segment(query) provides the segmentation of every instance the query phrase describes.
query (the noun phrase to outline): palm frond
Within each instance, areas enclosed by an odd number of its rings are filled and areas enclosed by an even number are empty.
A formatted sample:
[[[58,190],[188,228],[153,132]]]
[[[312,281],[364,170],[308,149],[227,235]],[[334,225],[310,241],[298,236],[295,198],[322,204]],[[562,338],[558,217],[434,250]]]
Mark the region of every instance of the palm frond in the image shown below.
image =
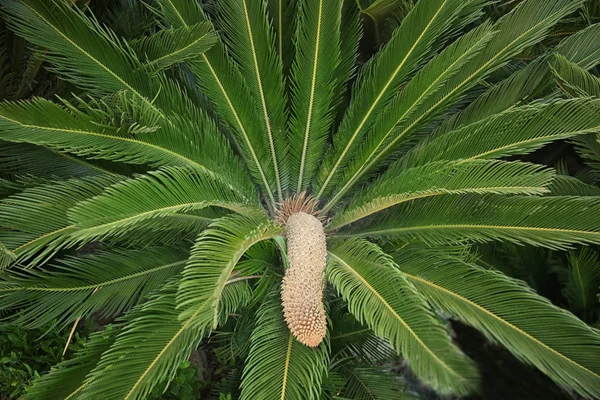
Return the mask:
[[[600,244],[600,199],[596,197],[515,197],[503,198],[499,196],[489,196],[449,195],[436,198],[422,199],[411,204],[400,205],[358,229],[352,225],[348,228],[350,236],[385,237],[408,239],[416,238],[430,245],[453,244],[472,241],[483,242],[498,240],[521,244],[526,244],[554,249],[564,249],[573,244]],[[343,229],[340,234],[345,235]]]
[[[197,319],[205,319],[203,314],[212,312],[205,304],[198,307],[188,319],[179,322],[175,304],[177,280],[171,280],[162,291],[156,293],[148,302],[134,309],[125,316],[126,324],[108,351],[104,352],[96,368],[87,375],[85,382],[80,386],[81,390],[72,399],[102,398],[109,400],[145,399],[154,386],[161,384],[166,387],[173,378],[176,370],[180,363],[188,358],[191,352],[210,331],[210,326],[195,324]],[[219,322],[223,323],[230,313],[247,303],[251,295],[251,289],[246,281],[238,281],[227,285],[219,312]]]
[[[262,127],[267,135],[271,159],[271,165],[274,170],[274,174],[279,201],[283,200],[282,190],[286,187],[288,179],[288,169],[287,151],[285,137],[287,119],[282,64],[274,52],[275,36],[267,14],[267,0],[244,0],[238,1],[226,0],[221,2],[219,9],[223,16],[223,32],[233,57],[239,64],[241,74],[245,81],[250,93],[260,106],[262,118]]]
[[[72,358],[61,362],[54,366],[49,372],[34,380],[33,382],[26,390],[24,398],[30,400],[58,400],[73,399],[77,397],[71,396],[81,385],[85,378],[93,369],[100,359],[102,354],[112,346],[118,332],[116,328],[112,326],[108,326],[105,330],[92,333],[82,349],[77,351]]]
[[[191,69],[198,79],[197,83],[202,92],[206,94],[215,105],[220,115],[232,129],[242,149],[242,153],[247,165],[256,181],[260,183],[270,201],[271,209],[276,203],[272,188],[275,183],[274,168],[267,138],[264,134],[264,127],[255,116],[260,112],[259,106],[252,97],[236,64],[230,59],[226,48],[223,43],[219,41],[208,51],[202,54],[199,62],[191,62]],[[190,0],[157,0],[156,13],[174,27],[187,26],[208,21],[198,2]]]
[[[556,175],[548,187],[552,195],[561,196],[600,196],[600,187],[585,183],[575,177],[560,175]]]
[[[475,368],[461,352],[450,342],[446,328],[428,307],[425,301],[395,268],[390,257],[384,254],[376,245],[360,240],[350,240],[343,242],[331,243],[329,251],[328,279],[348,303],[348,309],[359,321],[364,322],[379,336],[385,339],[408,360],[415,373],[441,393],[450,393],[465,394],[477,387],[477,373]]]
[[[534,365],[561,385],[573,388],[583,396],[594,398],[600,396],[600,334],[571,314],[553,305],[546,299],[538,295],[520,281],[515,280],[493,270],[487,270],[446,255],[429,251],[412,251],[398,251],[394,256],[398,267],[417,288],[423,294],[442,311],[480,330],[490,338],[499,342],[521,360]]]
[[[151,107],[156,108],[150,101],[156,94],[157,88],[153,88],[149,79],[136,56],[113,32],[100,26],[97,20],[88,17],[77,7],[72,7],[69,3],[61,1],[29,0],[22,1],[6,0],[2,2],[8,12],[7,21],[14,30],[29,41],[47,50],[43,58],[53,65],[52,70],[81,87],[99,94],[108,94],[124,90],[130,91]]]
[[[290,146],[291,184],[297,194],[304,191],[311,182],[320,161],[331,126],[332,118],[333,98],[337,78],[346,81],[348,77],[335,77],[340,61],[340,31],[342,2],[338,0],[333,1],[317,0],[300,0],[299,5],[299,18],[296,39],[296,57],[291,71],[292,105],[292,114],[290,124]]]
[[[76,226],[72,236],[78,240],[87,240],[125,234],[137,225],[144,221],[214,206],[242,213],[261,210],[256,203],[256,199],[248,199],[222,182],[212,179],[209,175],[190,169],[174,167],[169,167],[156,171],[151,171],[146,175],[124,181],[109,187],[100,195],[79,204],[69,210],[69,220]]]
[[[317,197],[326,194],[327,186],[337,184],[339,177],[339,171],[355,153],[364,135],[382,109],[393,97],[401,86],[414,71],[432,52],[437,39],[450,29],[452,23],[466,3],[452,0],[435,0],[418,3],[395,32],[391,40],[363,69],[356,83],[353,97],[338,131],[334,137],[333,145],[326,154],[323,167],[317,177],[316,189],[318,189]]]
[[[473,160],[461,163],[441,161],[427,164],[423,166],[405,169],[390,168],[367,187],[356,195],[345,208],[338,212],[328,226],[328,230],[334,230],[390,207],[417,199],[444,195],[473,193],[482,194],[491,193],[508,195],[513,194],[542,194],[549,191],[545,188],[552,180],[554,175],[552,170],[534,164],[491,160]]]
[[[570,61],[577,64],[583,69],[588,70],[600,64],[600,23],[596,23],[570,36],[562,41],[554,48],[554,52],[563,56]]]
[[[377,165],[381,158],[385,158],[384,148],[393,141],[404,140],[393,134],[403,124],[408,124],[410,120],[419,115],[420,107],[430,95],[440,88],[445,81],[458,72],[467,61],[478,54],[492,37],[489,23],[482,26],[463,36],[423,67],[416,75],[385,108],[378,117],[372,128],[366,134],[364,140],[354,158],[346,167],[342,174],[340,186],[334,190],[335,196],[323,207],[326,211],[334,204],[354,185]]]
[[[218,39],[210,23],[199,23],[188,27],[186,26],[162,30],[153,35],[134,40],[129,43],[136,53],[142,57],[145,62],[144,66],[151,71],[160,71],[185,61],[198,58],[211,47],[216,43]]]
[[[79,202],[99,194],[108,186],[118,181],[117,177],[97,176],[46,184],[26,189],[21,192],[3,199],[0,203],[0,226],[4,229],[0,230],[0,240],[16,261],[22,262],[28,261],[30,265],[34,265],[52,256],[61,248],[69,244],[68,234],[73,231],[74,227],[67,219],[67,210]]]
[[[192,315],[201,304],[205,304],[212,314],[206,313],[207,321],[197,321],[203,324],[216,326],[223,288],[232,274],[233,270],[245,252],[256,243],[270,239],[280,232],[281,228],[271,223],[264,214],[247,214],[218,219],[199,235],[193,248],[188,262],[184,270],[177,296],[177,307],[180,312],[180,319],[185,319]]]
[[[600,79],[574,63],[559,55],[555,55],[552,67],[552,72],[560,89],[569,97],[600,97]]]
[[[251,336],[251,343],[250,354],[246,360],[241,385],[241,393],[240,400],[318,400],[322,379],[326,375],[329,359],[327,339],[317,348],[309,348],[295,340],[285,323],[279,293],[275,292],[260,307],[256,320],[256,326]]]
[[[575,148],[577,152],[584,160],[586,164],[590,166],[598,177],[600,177],[600,134],[596,133],[596,134],[583,135],[574,140]]]
[[[276,39],[275,48],[279,57],[283,70],[284,77],[288,77],[290,68],[294,58],[294,32],[296,32],[296,27],[297,23],[296,19],[298,4],[298,0],[269,0],[268,5],[269,16],[271,17]]]
[[[107,317],[114,317],[145,299],[149,292],[162,286],[170,277],[176,276],[183,270],[189,254],[185,250],[164,246],[141,250],[112,250],[80,257],[66,258],[47,269],[30,271],[26,274],[15,272],[6,274],[0,281],[0,309],[14,309],[19,311],[10,318],[12,323],[31,329],[47,325],[53,321],[62,327],[82,317],[87,317],[96,311]]]
[[[419,165],[437,160],[460,160],[464,162],[475,159],[489,159],[529,153],[552,141],[600,131],[600,99],[573,99],[556,101],[545,104],[528,105],[512,109],[459,129],[423,142],[404,156],[398,163],[406,167]]]
[[[389,399],[406,400],[416,400],[420,398],[409,393],[404,383],[397,374],[387,371],[383,368],[361,363],[349,362],[337,364],[333,372],[338,374],[345,382],[344,388],[336,397],[345,399],[358,400],[385,400]]]
[[[593,250],[589,248],[584,248],[577,253],[570,251],[568,257],[569,273],[567,277],[563,291],[564,296],[566,297],[569,305],[569,309],[579,315],[588,316],[588,313],[593,312],[599,305],[598,293],[600,288],[600,261],[597,253]]]

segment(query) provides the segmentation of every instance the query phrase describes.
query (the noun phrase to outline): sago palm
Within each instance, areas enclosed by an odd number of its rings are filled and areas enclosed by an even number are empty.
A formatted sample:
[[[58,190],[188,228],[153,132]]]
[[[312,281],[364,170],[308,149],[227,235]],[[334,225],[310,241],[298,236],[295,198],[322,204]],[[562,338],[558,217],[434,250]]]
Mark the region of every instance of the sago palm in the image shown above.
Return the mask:
[[[377,354],[388,347],[405,358],[416,375],[441,393],[464,394],[478,390],[477,370],[452,342],[447,317],[472,325],[559,384],[589,398],[600,397],[600,333],[517,281],[489,268],[479,267],[469,244],[496,240],[556,249],[600,243],[600,198],[586,195],[574,179],[556,177],[551,169],[515,159],[550,142],[600,132],[600,100],[591,97],[565,98],[554,84],[553,72],[561,62],[584,71],[600,63],[600,25],[593,25],[569,37],[528,64],[511,61],[542,40],[557,22],[579,10],[582,0],[527,0],[495,22],[482,18],[486,0],[420,0],[371,59],[357,58],[361,29],[359,11],[352,0],[222,0],[206,11],[194,0],[157,0],[148,4],[159,27],[152,34],[127,42],[66,0],[1,0],[9,26],[36,46],[50,69],[79,88],[76,97],[54,101],[39,99],[0,103],[0,138],[20,168],[6,184],[17,185],[0,206],[3,276],[0,286],[0,308],[14,310],[10,322],[33,328],[54,320],[63,327],[97,312],[118,318],[116,330],[96,333],[80,356],[62,363],[29,390],[29,399],[143,399],[156,386],[170,380],[176,368],[203,339],[231,323],[248,345],[240,386],[242,399],[392,398],[394,378],[376,379]]]

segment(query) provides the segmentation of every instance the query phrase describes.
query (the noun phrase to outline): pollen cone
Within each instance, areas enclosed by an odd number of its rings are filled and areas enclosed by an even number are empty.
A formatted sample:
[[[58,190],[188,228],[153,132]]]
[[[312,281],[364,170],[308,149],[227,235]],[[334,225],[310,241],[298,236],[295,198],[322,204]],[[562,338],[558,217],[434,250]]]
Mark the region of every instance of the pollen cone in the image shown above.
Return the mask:
[[[326,333],[326,317],[323,304],[324,272],[326,264],[326,239],[322,223],[315,216],[302,212],[297,212],[289,217],[286,222],[287,234],[287,245],[289,265],[282,282],[282,299],[284,316],[291,333],[302,343],[311,347],[316,347],[321,343]]]

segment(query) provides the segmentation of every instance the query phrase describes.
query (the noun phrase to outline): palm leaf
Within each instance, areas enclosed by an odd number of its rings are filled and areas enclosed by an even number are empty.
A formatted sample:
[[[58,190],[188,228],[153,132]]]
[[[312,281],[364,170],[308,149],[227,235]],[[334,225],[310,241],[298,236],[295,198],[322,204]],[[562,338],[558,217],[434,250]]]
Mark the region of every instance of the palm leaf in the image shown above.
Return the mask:
[[[600,23],[596,23],[570,36],[562,41],[554,48],[554,52],[563,56],[570,61],[577,64],[583,69],[588,70],[600,63]]]
[[[18,313],[11,317],[11,322],[32,329],[54,322],[62,326],[98,311],[103,315],[109,317],[117,316],[145,298],[149,292],[159,287],[171,277],[180,274],[187,260],[187,252],[173,247],[156,247],[151,249],[137,250],[115,250],[79,257],[67,258],[47,269],[31,271],[28,275],[16,272],[5,275],[0,282],[0,309],[19,309]]]
[[[208,228],[199,235],[191,252],[190,258],[183,273],[177,296],[177,307],[180,312],[180,319],[185,319],[194,313],[200,304],[204,304],[212,311],[205,314],[208,320],[198,322],[215,327],[218,321],[218,313],[223,289],[243,254],[256,243],[269,239],[279,233],[281,228],[271,223],[264,214],[248,214],[243,216],[224,217],[213,222]]]
[[[552,102],[545,104],[528,105],[512,109],[459,129],[423,142],[408,153],[399,163],[405,166],[416,166],[437,160],[460,160],[464,162],[475,159],[489,159],[529,153],[552,141],[600,131],[600,99],[573,99]]]
[[[153,35],[134,40],[129,43],[139,56],[142,56],[145,63],[145,67],[152,71],[160,71],[169,68],[174,65],[185,61],[198,58],[215,44],[218,39],[210,24],[208,23],[199,23],[188,27],[187,26],[162,30]]]
[[[278,293],[273,293],[260,307],[256,320],[256,327],[252,333],[250,353],[246,360],[241,385],[241,393],[240,400],[314,400],[318,399],[322,380],[326,374],[328,363],[328,353],[327,338],[318,348],[309,348],[296,341],[284,322],[280,298]]]
[[[329,184],[337,184],[339,171],[356,151],[364,135],[379,113],[419,64],[429,56],[437,39],[450,29],[452,23],[457,17],[465,2],[450,0],[434,0],[418,3],[404,20],[388,44],[363,69],[355,85],[356,89],[351,103],[337,133],[334,137],[333,145],[325,157],[323,166],[317,178],[318,197],[324,194]]]
[[[583,248],[579,253],[570,252],[568,256],[569,273],[567,277],[563,291],[564,296],[566,297],[569,305],[569,309],[579,315],[588,316],[598,305],[598,299],[597,295],[600,287],[600,261],[597,253],[589,248]]]
[[[388,237],[407,239],[415,238],[432,245],[461,243],[467,241],[484,242],[495,240],[546,247],[553,249],[566,249],[572,244],[600,243],[600,200],[596,197],[519,197],[505,198],[494,196],[485,197],[462,195],[450,195],[437,198],[423,199],[413,203],[401,205],[375,219],[370,223],[357,229],[351,225],[348,229],[351,236]]]
[[[32,384],[27,387],[24,398],[30,400],[58,400],[73,399],[70,395],[78,389],[85,378],[93,369],[100,359],[102,354],[112,346],[116,337],[118,330],[109,325],[105,330],[92,333],[82,349],[78,350],[72,358],[61,362],[54,366],[49,372],[34,380]]]
[[[175,296],[177,281],[171,281],[149,301],[128,313],[125,318],[126,324],[108,351],[104,352],[96,368],[88,376],[73,399],[101,398],[109,400],[145,399],[154,387],[159,384],[167,386],[172,379],[178,366],[189,357],[190,353],[209,332],[210,326],[196,324],[198,319],[205,320],[205,314],[213,312],[204,304],[198,306],[194,313],[185,320],[179,322],[175,304]],[[244,305],[250,299],[251,291],[247,281],[238,281],[228,285],[223,294],[223,299],[219,313],[219,321],[223,322],[228,315]]]
[[[258,122],[256,116],[260,109],[253,99],[237,66],[229,57],[226,49],[222,42],[217,42],[210,50],[202,54],[200,62],[191,63],[192,70],[198,78],[199,88],[213,101],[220,115],[232,128],[241,146],[244,158],[254,178],[260,183],[273,206],[276,202],[271,187],[275,181],[274,168],[263,124]],[[207,19],[198,2],[191,0],[157,0],[156,13],[175,27],[188,27],[193,24],[206,22]]]
[[[279,201],[283,200],[282,189],[286,187],[288,170],[287,163],[285,135],[286,112],[285,107],[286,103],[285,98],[282,65],[279,58],[273,53],[275,38],[267,13],[267,0],[225,0],[220,3],[220,11],[223,15],[223,31],[233,58],[237,60],[240,67],[240,71],[249,89],[250,93],[260,106],[263,123],[262,126],[267,136]]]
[[[395,272],[394,262],[375,245],[361,240],[350,240],[345,242],[331,243],[329,251],[328,279],[348,303],[349,310],[359,321],[364,322],[379,336],[386,339],[395,349],[408,359],[415,373],[441,393],[449,393],[466,394],[477,386],[477,373],[475,368],[459,350],[451,344],[445,327],[427,306],[424,300],[405,279],[401,274]]]
[[[236,212],[257,212],[256,199],[248,199],[225,184],[197,171],[184,168],[172,167],[152,172],[137,178],[130,179],[109,187],[100,195],[77,205],[69,210],[69,219],[76,228],[72,236],[78,240],[89,240],[95,238],[104,238],[117,235],[121,236],[145,221],[215,206]]]
[[[583,396],[594,398],[600,396],[600,335],[571,314],[555,306],[522,283],[495,271],[484,269],[445,255],[411,249],[394,254],[397,266],[418,289],[441,310],[479,329],[490,338],[499,342],[523,361],[534,365],[561,385],[573,388]]]
[[[546,186],[550,183],[554,175],[552,171],[534,164],[488,160],[474,160],[463,163],[449,162],[433,162],[420,167],[404,169],[390,168],[366,188],[357,194],[345,208],[339,211],[328,226],[328,230],[334,230],[392,206],[417,199],[452,194],[476,193],[517,194],[541,194],[547,192]]]
[[[551,183],[548,187],[552,195],[561,196],[600,196],[600,187],[585,183],[575,177],[560,175],[556,175]]]
[[[410,394],[401,379],[394,373],[381,368],[366,364],[348,362],[338,364],[334,370],[345,382],[345,386],[337,398],[356,400],[385,400],[389,399],[406,400],[416,400],[420,397]]]
[[[332,120],[333,97],[337,78],[345,82],[348,78],[333,75],[338,71],[340,60],[340,31],[342,2],[338,0],[333,1],[317,0],[300,0],[299,5],[299,19],[296,40],[296,57],[292,70],[292,115],[290,125],[290,143],[291,183],[297,193],[303,192],[311,182],[319,163],[328,135]]]
[[[557,85],[561,88],[562,91],[570,97],[600,97],[600,79],[574,63],[569,61],[564,56],[556,55],[554,59],[552,71],[556,80]]]
[[[0,240],[16,261],[30,261],[30,265],[34,265],[52,256],[61,248],[69,244],[68,234],[74,230],[74,226],[67,221],[67,210],[79,202],[101,193],[105,187],[118,181],[115,177],[98,176],[52,183],[26,189],[20,193],[15,194],[4,199],[0,203],[0,226],[4,229],[0,230]]]
[[[288,76],[288,73],[294,58],[294,45],[293,38],[297,22],[295,18],[298,6],[298,0],[269,0],[268,5],[269,16],[271,17],[276,39],[275,47],[283,69],[284,77]]]

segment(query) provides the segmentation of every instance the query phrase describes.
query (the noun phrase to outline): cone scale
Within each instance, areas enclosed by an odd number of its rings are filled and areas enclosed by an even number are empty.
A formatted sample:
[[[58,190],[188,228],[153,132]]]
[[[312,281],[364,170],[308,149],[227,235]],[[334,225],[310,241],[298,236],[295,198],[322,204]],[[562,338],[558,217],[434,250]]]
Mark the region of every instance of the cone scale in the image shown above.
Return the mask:
[[[287,246],[289,265],[282,282],[281,296],[285,321],[293,335],[303,344],[310,347],[316,347],[322,342],[326,334],[326,316],[323,304],[324,274],[327,254],[325,233],[321,221],[314,216],[303,212],[297,212],[287,217],[286,226]]]

